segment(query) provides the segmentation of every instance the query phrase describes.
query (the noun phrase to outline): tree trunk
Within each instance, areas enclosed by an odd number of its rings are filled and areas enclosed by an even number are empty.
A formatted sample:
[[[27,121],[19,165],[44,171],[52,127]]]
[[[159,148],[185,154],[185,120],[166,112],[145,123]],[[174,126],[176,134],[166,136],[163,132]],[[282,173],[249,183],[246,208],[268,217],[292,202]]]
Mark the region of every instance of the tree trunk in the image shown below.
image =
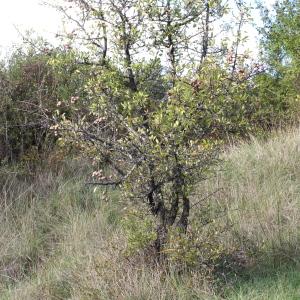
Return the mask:
[[[162,262],[165,258],[165,256],[163,252],[162,253],[163,248],[167,241],[168,227],[167,229],[166,219],[167,211],[165,207],[163,206],[161,206],[158,213],[158,223],[156,231],[157,233],[157,237],[155,241],[155,247],[157,255],[158,261]]]
[[[183,200],[183,208],[181,216],[177,224],[177,226],[180,230],[181,232],[186,233],[188,224],[188,220],[190,211],[190,202],[188,197],[184,194],[183,197],[182,202]]]

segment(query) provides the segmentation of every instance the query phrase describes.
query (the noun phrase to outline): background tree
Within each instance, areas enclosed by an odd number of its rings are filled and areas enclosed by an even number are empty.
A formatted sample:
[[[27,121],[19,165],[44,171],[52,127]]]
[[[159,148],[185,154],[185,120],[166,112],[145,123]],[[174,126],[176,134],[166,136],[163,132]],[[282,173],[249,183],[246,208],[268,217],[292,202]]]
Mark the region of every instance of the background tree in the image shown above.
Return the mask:
[[[47,130],[44,117],[40,115],[42,108],[50,112],[54,110],[56,101],[56,84],[55,79],[50,67],[46,64],[49,58],[47,54],[30,49],[26,52],[18,49],[13,54],[7,64],[7,66],[2,69],[1,84],[2,85],[0,102],[1,104],[1,122],[0,126],[2,134],[2,159],[6,157],[11,160],[24,156],[28,150],[36,151],[43,149],[47,134]]]
[[[48,43],[41,39],[32,39],[28,37],[27,42],[21,45],[13,51],[11,56],[7,62],[1,67],[0,83],[1,87],[0,102],[0,132],[1,140],[0,159],[7,159],[11,161],[21,159],[29,159],[37,160],[40,154],[49,152],[53,147],[57,138],[50,133],[47,119],[55,116],[58,110],[65,113],[66,117],[70,116],[70,108],[71,104],[79,112],[83,110],[85,104],[82,100],[79,104],[77,100],[80,95],[83,98],[82,86],[90,73],[89,66],[79,64],[81,57],[79,53],[65,46],[55,48]]]
[[[300,83],[299,79],[300,73],[300,61],[299,48],[300,36],[299,32],[300,26],[299,18],[300,10],[299,1],[277,1],[271,12],[261,5],[262,14],[263,14],[264,27],[260,29],[262,36],[261,45],[262,43],[262,56],[267,68],[267,72],[257,78],[257,83],[259,87],[258,91],[265,107],[269,109],[269,118],[274,120],[279,119],[286,121],[299,112],[298,96],[300,91]]]

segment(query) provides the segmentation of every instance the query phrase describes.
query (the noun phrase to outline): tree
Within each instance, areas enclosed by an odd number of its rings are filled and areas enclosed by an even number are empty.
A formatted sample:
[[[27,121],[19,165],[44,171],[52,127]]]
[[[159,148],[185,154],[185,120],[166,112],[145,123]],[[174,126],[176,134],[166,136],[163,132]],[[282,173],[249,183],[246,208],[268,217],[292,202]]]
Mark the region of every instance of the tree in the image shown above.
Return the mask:
[[[49,58],[47,54],[41,52],[37,52],[33,49],[28,49],[28,52],[18,49],[14,51],[7,64],[1,71],[0,83],[1,87],[0,104],[0,130],[2,149],[0,158],[12,160],[20,158],[35,147],[36,150],[44,148],[48,130],[45,126],[45,121],[44,116],[40,116],[41,108],[48,110],[48,114],[55,109],[56,101],[56,84],[54,76],[51,69],[47,64]]]
[[[277,1],[274,7],[274,18],[268,16],[266,9],[263,16],[264,24],[264,29],[261,29],[263,36],[262,43],[265,57],[273,72],[280,76],[280,72],[284,72],[284,68],[293,67],[299,68],[300,61],[299,48],[300,35],[299,33],[300,23],[299,19],[300,7],[299,1],[287,1]]]
[[[300,57],[299,53],[300,33],[299,35],[300,25],[299,18],[300,8],[299,1],[286,1],[284,0],[275,2],[273,13],[271,13],[261,5],[263,15],[264,27],[260,29],[262,36],[261,42],[262,48],[262,56],[267,68],[267,72],[261,76],[257,78],[257,83],[259,87],[259,92],[262,99],[271,111],[270,119],[290,120],[294,114],[299,111],[299,105],[297,100],[300,90]]]
[[[223,137],[231,130],[233,131],[245,121],[239,110],[231,111],[231,107],[243,107],[245,86],[242,81],[247,77],[246,70],[241,75],[237,61],[233,72],[219,56],[221,50],[214,44],[213,23],[227,11],[221,1],[152,1],[124,0],[110,1],[72,0],[67,2],[67,6],[59,5],[58,9],[77,26],[71,36],[72,40],[84,40],[84,46],[88,46],[92,54],[82,59],[81,63],[91,65],[91,75],[84,88],[86,111],[81,115],[74,113],[70,119],[63,112],[60,117],[60,123],[55,125],[55,130],[60,129],[63,141],[79,143],[94,160],[102,163],[102,169],[94,173],[95,179],[91,184],[107,186],[122,186],[127,200],[131,199],[139,208],[143,207],[155,217],[157,237],[155,243],[157,253],[161,253],[167,239],[169,229],[174,228],[183,234],[187,231],[191,207],[190,195],[197,182],[205,179],[208,175],[211,165],[217,161],[218,147]]]
[[[47,119],[55,115],[58,108],[65,113],[67,117],[70,113],[69,106],[71,105],[76,108],[78,112],[83,110],[85,102],[75,103],[78,97],[84,97],[82,86],[90,73],[89,66],[78,64],[80,57],[79,53],[64,46],[55,48],[41,38],[33,39],[26,37],[27,42],[22,44],[13,51],[9,59],[1,66],[0,75],[0,138],[1,144],[0,155],[0,159],[7,159],[10,161],[26,158],[38,159],[39,155],[52,149],[56,140],[55,136],[51,135],[48,126]]]

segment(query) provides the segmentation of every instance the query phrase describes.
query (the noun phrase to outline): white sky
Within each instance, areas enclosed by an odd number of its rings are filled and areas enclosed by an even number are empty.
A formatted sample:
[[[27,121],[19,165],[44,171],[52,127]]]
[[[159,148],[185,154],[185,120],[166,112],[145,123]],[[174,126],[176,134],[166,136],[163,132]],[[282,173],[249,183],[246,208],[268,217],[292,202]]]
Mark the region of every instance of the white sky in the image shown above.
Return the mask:
[[[41,0],[0,0],[0,55],[6,52],[14,43],[18,43],[21,39],[15,27],[17,27],[20,31],[24,33],[28,30],[32,29],[40,35],[48,39],[52,40],[55,34],[62,26],[61,17],[54,9],[41,5]],[[255,30],[251,30],[251,34],[252,46],[256,47],[253,42],[253,35],[256,35]],[[276,0],[264,0],[265,4],[270,5]],[[249,49],[251,50],[255,52],[255,49]],[[249,0],[253,3],[254,0]]]
[[[23,33],[32,29],[38,33],[50,39],[53,38],[56,32],[60,28],[61,20],[59,14],[51,8],[40,5],[41,0],[0,0],[0,52],[4,52],[15,43],[21,40],[16,27]]]

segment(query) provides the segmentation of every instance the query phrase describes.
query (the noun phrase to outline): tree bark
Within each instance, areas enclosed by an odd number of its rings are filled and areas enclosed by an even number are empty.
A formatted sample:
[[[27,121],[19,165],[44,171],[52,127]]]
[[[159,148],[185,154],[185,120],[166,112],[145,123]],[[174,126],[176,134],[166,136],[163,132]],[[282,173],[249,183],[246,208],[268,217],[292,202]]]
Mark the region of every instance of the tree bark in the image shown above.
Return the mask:
[[[180,219],[177,224],[177,226],[183,234],[187,232],[188,221],[190,210],[190,203],[189,198],[185,195],[183,195],[183,200],[182,198],[183,204],[183,208],[182,213]]]

